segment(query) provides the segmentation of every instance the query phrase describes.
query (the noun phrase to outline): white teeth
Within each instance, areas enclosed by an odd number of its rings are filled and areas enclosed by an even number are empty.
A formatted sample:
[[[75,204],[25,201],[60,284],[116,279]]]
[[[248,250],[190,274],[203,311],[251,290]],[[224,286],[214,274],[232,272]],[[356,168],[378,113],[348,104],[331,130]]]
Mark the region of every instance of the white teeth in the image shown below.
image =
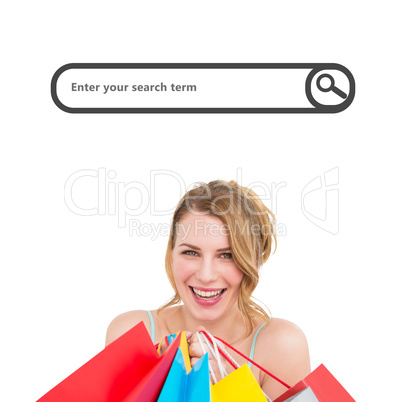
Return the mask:
[[[199,290],[195,288],[192,288],[193,291],[196,296],[202,298],[209,298],[213,299],[218,297],[222,294],[224,289],[223,289],[216,291],[205,291]]]

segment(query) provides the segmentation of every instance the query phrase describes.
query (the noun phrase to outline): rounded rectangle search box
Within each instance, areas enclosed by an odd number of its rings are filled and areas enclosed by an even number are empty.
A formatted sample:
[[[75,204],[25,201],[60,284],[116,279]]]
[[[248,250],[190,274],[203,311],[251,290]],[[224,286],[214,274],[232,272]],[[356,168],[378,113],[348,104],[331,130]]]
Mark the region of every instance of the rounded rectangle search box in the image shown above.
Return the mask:
[[[71,113],[336,113],[344,110],[352,103],[355,93],[355,80],[349,70],[340,64],[327,63],[200,63],[76,63],[66,65],[57,70],[52,79],[51,86],[51,94],[54,102],[61,110]]]

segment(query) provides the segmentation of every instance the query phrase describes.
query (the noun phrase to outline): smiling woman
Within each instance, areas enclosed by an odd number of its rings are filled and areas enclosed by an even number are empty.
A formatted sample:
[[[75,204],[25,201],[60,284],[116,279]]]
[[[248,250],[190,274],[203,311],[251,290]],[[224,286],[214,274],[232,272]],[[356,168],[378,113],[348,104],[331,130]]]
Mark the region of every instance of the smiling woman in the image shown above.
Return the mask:
[[[219,228],[224,231],[225,227],[221,219],[215,216],[205,215],[195,210],[185,214],[180,221],[180,229],[175,234],[175,239],[173,249],[168,248],[166,267],[173,287],[176,291],[175,298],[160,310],[166,309],[170,305],[175,304],[179,298],[183,301],[183,309],[187,317],[189,328],[196,328],[197,324],[211,327],[225,315],[231,315],[236,316],[236,309],[232,308],[237,304],[241,285],[244,274],[237,266],[232,255],[228,234],[216,235],[210,232],[210,228]]]
[[[294,384],[306,376],[310,371],[309,353],[306,339],[302,331],[295,325],[283,319],[269,317],[265,310],[250,298],[258,283],[260,267],[267,261],[276,242],[274,216],[253,191],[239,185],[233,181],[227,182],[219,180],[200,185],[184,195],[174,213],[166,255],[165,264],[166,272],[174,292],[172,299],[158,310],[150,311],[133,311],[122,314],[113,320],[107,331],[106,344],[110,343],[140,321],[144,322],[154,342],[170,334],[185,330],[188,336],[191,365],[195,364],[202,355],[202,350],[196,335],[191,335],[201,328],[205,328],[215,336],[222,338],[246,355],[253,357],[255,361],[290,385]],[[252,371],[265,393],[273,399],[285,392],[285,387],[253,366]],[[246,360],[238,357],[239,364],[244,364]]]

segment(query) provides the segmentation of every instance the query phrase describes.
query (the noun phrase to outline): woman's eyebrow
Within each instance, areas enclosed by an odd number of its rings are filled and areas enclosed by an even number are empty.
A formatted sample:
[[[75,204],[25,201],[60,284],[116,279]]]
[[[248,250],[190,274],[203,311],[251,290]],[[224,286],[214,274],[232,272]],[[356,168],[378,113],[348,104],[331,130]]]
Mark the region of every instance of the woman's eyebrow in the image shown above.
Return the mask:
[[[182,243],[178,246],[181,247],[188,247],[197,250],[201,250],[200,248],[194,245],[193,245],[186,243]],[[222,248],[215,250],[219,252],[226,251],[230,251],[231,249],[230,245],[229,247]]]
[[[228,247],[217,249],[217,251],[230,251],[231,249],[230,245],[229,247]]]
[[[179,245],[179,247],[184,246],[197,250],[201,250],[200,248],[194,245],[192,245],[187,243],[183,243]]]

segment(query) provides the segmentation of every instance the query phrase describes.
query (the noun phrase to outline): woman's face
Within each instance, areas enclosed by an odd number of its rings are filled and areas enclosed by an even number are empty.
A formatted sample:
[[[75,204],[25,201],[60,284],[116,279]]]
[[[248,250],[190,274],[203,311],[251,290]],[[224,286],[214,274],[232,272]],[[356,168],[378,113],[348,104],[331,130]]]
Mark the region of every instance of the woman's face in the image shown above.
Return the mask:
[[[172,265],[175,282],[179,295],[185,306],[196,320],[203,321],[216,321],[236,305],[238,297],[243,274],[235,264],[232,255],[227,229],[223,222],[215,216],[187,212],[176,227],[176,233],[175,245],[172,251]]]

